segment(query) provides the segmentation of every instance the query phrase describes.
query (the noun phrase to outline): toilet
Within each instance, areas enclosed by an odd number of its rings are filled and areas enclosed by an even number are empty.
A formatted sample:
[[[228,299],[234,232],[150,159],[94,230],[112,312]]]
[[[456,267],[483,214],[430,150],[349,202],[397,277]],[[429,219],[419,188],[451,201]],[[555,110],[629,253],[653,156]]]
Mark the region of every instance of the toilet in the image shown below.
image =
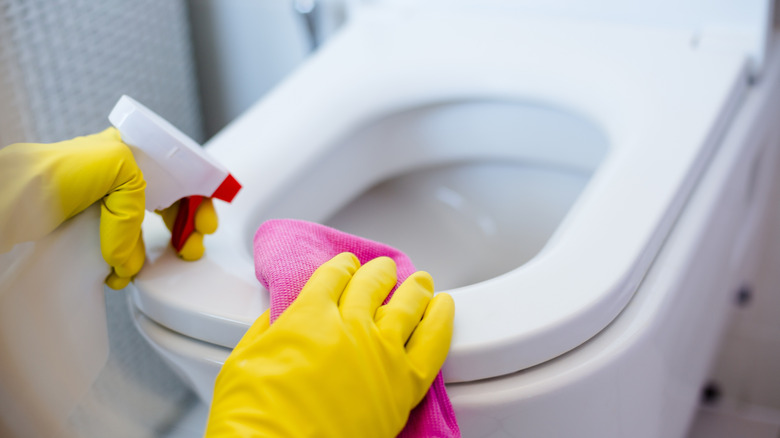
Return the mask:
[[[408,254],[417,267],[433,274],[437,290],[451,293],[456,303],[455,334],[443,373],[464,437],[684,437],[739,287],[750,280],[755,261],[780,134],[770,116],[780,110],[780,54],[769,37],[770,4],[766,1],[671,2],[566,2],[500,1],[447,4],[385,0],[357,5],[345,27],[284,82],[204,146],[244,187],[232,204],[217,203],[219,230],[206,238],[206,255],[197,262],[180,261],[168,247],[169,234],[158,217],[148,214],[144,226],[148,262],[128,291],[136,328],[207,404],[219,368],[248,327],[269,305],[268,294],[253,275],[252,238],[259,224],[270,218],[306,219],[390,244]]]

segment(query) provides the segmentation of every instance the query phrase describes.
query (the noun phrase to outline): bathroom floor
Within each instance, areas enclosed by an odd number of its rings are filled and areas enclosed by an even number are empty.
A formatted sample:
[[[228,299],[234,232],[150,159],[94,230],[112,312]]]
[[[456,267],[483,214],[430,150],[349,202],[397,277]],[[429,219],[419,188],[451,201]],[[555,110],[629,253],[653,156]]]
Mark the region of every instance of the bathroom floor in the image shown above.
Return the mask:
[[[691,430],[687,438],[780,438],[780,412],[755,406],[731,406],[725,402],[716,406],[700,408]],[[208,413],[206,406],[198,403],[187,416],[166,434],[164,438],[189,438],[202,435]]]
[[[687,438],[780,438],[780,412],[758,406],[738,406],[725,401],[714,406],[707,406],[700,408]]]

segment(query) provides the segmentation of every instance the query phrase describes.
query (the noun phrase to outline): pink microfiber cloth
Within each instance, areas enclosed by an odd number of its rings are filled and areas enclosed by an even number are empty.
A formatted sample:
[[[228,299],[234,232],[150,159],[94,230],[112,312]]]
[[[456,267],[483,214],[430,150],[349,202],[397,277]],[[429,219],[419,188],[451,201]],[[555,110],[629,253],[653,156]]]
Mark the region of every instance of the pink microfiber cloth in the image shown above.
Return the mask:
[[[403,253],[387,245],[345,233],[319,224],[297,220],[270,220],[260,226],[255,236],[254,247],[256,274],[261,283],[269,290],[271,299],[270,312],[271,324],[293,302],[309,278],[318,267],[341,252],[352,252],[363,264],[377,257],[384,256],[392,258],[397,266],[397,285],[401,284],[415,269],[409,258]],[[406,438],[442,438],[461,437],[452,406],[446,392],[442,376],[440,372],[422,402],[412,411],[405,427],[398,436]]]

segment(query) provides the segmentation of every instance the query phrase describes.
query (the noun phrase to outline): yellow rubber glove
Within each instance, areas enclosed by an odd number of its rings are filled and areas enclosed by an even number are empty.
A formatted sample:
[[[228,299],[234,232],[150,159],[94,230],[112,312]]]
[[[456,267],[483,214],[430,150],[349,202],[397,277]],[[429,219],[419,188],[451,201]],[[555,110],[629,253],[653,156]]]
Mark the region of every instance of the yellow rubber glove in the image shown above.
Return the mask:
[[[395,437],[403,428],[411,411],[422,399],[444,362],[451,342],[455,303],[449,295],[442,293],[433,298],[433,281],[426,272],[418,272],[409,277],[398,289],[387,305],[380,305],[396,283],[396,270],[393,260],[382,256],[361,266],[356,257],[344,252],[317,269],[292,305],[269,327],[269,312],[264,313],[251,327],[227,359],[217,379],[206,433],[206,437]]]
[[[96,201],[101,201],[100,243],[103,257],[113,270],[105,281],[111,288],[120,289],[141,269],[145,257],[141,229],[144,213],[144,196],[145,182],[129,148],[121,140],[117,130],[110,128],[101,133],[52,144],[19,143],[0,148],[0,252],[5,252],[17,243],[38,239],[52,231],[62,222],[76,215]]]
[[[195,214],[195,229],[178,252],[178,254],[183,260],[192,261],[201,258],[205,251],[203,240],[205,234],[211,234],[215,232],[218,225],[218,218],[211,198],[204,198],[202,202],[198,207]],[[167,228],[172,232],[181,201],[178,201],[170,207],[156,212],[161,215]]]

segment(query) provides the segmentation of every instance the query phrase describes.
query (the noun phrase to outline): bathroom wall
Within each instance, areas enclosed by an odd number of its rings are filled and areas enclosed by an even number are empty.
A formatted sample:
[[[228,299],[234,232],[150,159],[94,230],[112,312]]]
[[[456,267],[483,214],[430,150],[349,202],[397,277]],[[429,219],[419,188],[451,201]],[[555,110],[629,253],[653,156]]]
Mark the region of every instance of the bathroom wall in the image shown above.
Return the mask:
[[[780,2],[779,0],[775,0],[774,3],[774,27],[776,30],[780,30]]]
[[[289,74],[307,57],[339,29],[346,19],[348,4],[353,0],[188,0],[200,91],[203,106],[204,128],[208,139],[263,96]],[[310,6],[314,9],[307,15],[303,14]]]
[[[780,368],[780,159],[780,112],[775,117],[776,123],[774,139],[768,140],[770,151],[761,160],[768,160],[769,179],[766,185],[770,189],[767,220],[759,231],[763,247],[759,254],[759,262],[754,272],[747,272],[742,290],[735,296],[733,316],[711,375],[713,387],[721,402],[741,408],[756,407],[780,412],[780,379],[778,375]]]
[[[192,25],[192,33],[198,70],[200,92],[203,104],[204,124],[207,139],[245,110],[294,69],[310,53],[304,21],[295,11],[292,0],[188,0]]]
[[[163,116],[197,140],[202,140],[200,105],[196,89],[185,0],[171,0],[160,2],[149,0],[136,1],[108,0],[96,2],[89,0],[0,0],[0,147],[15,142],[52,142],[100,131],[108,127],[107,115],[122,94],[128,94]]]

